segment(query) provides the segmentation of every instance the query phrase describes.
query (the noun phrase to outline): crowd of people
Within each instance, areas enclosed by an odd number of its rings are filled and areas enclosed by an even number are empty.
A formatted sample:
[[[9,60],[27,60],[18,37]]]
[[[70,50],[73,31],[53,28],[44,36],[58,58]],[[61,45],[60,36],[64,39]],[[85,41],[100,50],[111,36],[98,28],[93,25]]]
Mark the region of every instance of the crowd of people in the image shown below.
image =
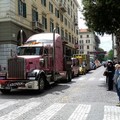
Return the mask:
[[[116,90],[119,100],[118,104],[116,105],[120,107],[120,62],[116,63],[111,61],[110,59],[109,61],[107,61],[106,69],[104,75],[106,76],[107,90],[109,91],[113,90],[113,86],[115,85]]]

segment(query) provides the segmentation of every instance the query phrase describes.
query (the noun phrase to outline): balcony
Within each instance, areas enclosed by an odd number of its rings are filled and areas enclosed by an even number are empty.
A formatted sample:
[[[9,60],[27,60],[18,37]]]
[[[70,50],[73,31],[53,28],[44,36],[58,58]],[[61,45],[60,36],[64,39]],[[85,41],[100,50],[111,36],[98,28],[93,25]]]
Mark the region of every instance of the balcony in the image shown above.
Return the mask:
[[[74,21],[74,25],[77,26],[78,24],[78,20],[76,18]]]
[[[63,44],[68,44],[68,39],[66,37],[63,36],[61,37]]]
[[[44,32],[44,27],[40,22],[36,21],[34,22],[32,22],[32,29],[36,31],[43,32]]]
[[[66,3],[64,2],[60,2],[59,5],[60,10],[64,12],[67,12]]]

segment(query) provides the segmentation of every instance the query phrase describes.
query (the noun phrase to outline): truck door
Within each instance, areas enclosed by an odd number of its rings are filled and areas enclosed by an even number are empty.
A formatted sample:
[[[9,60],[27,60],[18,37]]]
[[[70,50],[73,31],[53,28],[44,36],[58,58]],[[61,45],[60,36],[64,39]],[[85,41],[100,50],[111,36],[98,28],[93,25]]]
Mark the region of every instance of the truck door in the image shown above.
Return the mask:
[[[49,53],[48,52],[48,48],[44,48],[44,55],[45,65],[45,69],[49,69],[49,61],[48,57]]]

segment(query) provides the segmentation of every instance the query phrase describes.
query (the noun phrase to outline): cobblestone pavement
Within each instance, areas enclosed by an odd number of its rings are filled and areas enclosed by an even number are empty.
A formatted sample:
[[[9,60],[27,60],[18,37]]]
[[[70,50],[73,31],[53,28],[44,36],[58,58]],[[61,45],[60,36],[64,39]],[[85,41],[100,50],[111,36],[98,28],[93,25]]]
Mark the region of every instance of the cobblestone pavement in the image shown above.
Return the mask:
[[[117,105],[118,99],[115,89],[112,91],[107,91],[107,85],[106,87],[105,77],[102,75],[105,67],[101,67],[97,69],[89,72],[88,74],[84,75],[80,75],[80,76],[73,79],[72,82],[68,83],[60,83],[56,86],[53,86],[49,89],[40,94],[37,94],[32,91],[15,91],[8,95],[0,95],[0,120],[120,120],[120,107],[115,106]]]

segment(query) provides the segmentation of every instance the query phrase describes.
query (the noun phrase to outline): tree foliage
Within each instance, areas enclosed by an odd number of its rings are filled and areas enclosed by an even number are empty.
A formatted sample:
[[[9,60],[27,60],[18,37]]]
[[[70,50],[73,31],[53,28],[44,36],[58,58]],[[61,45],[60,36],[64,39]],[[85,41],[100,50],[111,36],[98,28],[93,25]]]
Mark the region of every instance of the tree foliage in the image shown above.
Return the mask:
[[[108,59],[111,59],[112,61],[113,57],[113,50],[110,50],[108,53]]]
[[[105,55],[103,54],[99,54],[98,56],[97,54],[97,59],[100,60],[101,63],[104,59]],[[100,52],[104,52],[105,51],[101,48],[97,48],[99,49],[96,51]]]
[[[86,24],[90,30],[94,31],[101,35],[104,35],[104,33],[108,34],[117,33],[115,32],[120,31],[120,0],[82,0],[83,6],[83,14],[85,18],[86,22]]]

